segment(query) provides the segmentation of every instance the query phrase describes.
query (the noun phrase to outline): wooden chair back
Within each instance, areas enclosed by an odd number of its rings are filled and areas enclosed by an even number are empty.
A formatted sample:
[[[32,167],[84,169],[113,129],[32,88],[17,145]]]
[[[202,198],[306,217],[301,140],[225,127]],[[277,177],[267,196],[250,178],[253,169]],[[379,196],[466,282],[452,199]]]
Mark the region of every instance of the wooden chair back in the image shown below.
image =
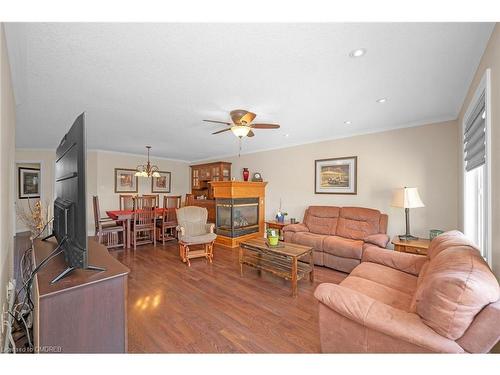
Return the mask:
[[[154,226],[154,222],[156,214],[155,208],[156,208],[156,197],[137,197],[134,199],[135,203],[133,217],[134,215],[134,223],[138,225],[146,225],[150,224]]]
[[[164,224],[165,223],[170,222],[176,222],[176,210],[180,208],[181,204],[182,196],[166,196],[166,194],[163,198],[163,206],[164,210],[162,215]]]
[[[93,196],[93,201],[94,219],[96,232],[99,230],[100,226],[100,210],[98,196]]]
[[[145,198],[151,197],[155,198],[156,201],[155,206],[155,207],[159,207],[160,203],[160,194],[143,194],[142,197],[147,197]]]
[[[120,194],[119,197],[119,204],[120,210],[133,210],[134,208],[134,200],[135,196],[130,194]]]

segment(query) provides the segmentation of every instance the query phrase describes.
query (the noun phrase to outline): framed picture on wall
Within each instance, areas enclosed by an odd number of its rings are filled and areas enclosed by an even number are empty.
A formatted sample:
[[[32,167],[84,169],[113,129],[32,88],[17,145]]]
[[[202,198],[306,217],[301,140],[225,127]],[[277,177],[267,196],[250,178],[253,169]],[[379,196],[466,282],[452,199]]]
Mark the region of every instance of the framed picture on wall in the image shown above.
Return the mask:
[[[115,193],[138,193],[138,177],[135,176],[136,170],[134,169],[115,168]]]
[[[350,157],[336,158],[315,160],[315,194],[357,194],[357,156],[352,156]]]
[[[152,177],[151,182],[152,186],[151,189],[152,193],[170,193],[171,191],[171,172],[159,171],[160,175],[160,177]]]
[[[18,177],[19,181],[18,186],[18,193],[19,199],[23,199],[40,198],[40,181],[41,183],[40,169],[20,167],[18,169]]]

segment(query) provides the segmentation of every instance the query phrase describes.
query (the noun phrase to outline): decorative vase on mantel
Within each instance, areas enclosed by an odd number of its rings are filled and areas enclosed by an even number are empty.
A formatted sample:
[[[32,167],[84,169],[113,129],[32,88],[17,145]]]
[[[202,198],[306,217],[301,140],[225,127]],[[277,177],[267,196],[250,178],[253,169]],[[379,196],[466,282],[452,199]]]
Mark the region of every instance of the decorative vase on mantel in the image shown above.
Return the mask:
[[[248,181],[249,177],[249,172],[248,168],[243,168],[243,177],[244,181]]]

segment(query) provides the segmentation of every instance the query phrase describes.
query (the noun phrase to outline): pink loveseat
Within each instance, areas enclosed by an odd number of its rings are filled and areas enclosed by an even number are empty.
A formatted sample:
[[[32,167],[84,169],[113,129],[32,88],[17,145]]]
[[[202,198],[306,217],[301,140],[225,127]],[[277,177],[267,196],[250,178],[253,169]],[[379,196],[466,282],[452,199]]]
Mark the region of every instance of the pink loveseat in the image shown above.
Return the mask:
[[[322,266],[326,266],[344,272],[350,272],[360,263],[364,248],[374,245],[385,248],[390,238],[386,235],[388,216],[374,209],[357,207],[311,206],[305,211],[303,223],[287,225],[283,228],[285,241],[313,247],[314,251],[314,264]]]
[[[451,231],[438,236],[431,242],[427,257],[371,247],[365,249],[361,263],[338,285],[325,283],[319,285],[314,294],[319,301],[319,320],[322,352],[400,352],[481,353],[488,352],[500,339],[500,290],[498,282],[477,249],[459,231]]]

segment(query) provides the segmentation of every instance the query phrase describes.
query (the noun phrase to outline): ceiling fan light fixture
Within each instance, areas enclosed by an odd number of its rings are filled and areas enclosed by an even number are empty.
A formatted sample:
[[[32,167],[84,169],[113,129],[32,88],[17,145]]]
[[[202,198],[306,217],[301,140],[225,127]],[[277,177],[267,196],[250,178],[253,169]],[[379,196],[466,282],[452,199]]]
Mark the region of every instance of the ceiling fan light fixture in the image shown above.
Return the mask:
[[[250,126],[242,125],[236,125],[231,127],[231,130],[236,137],[241,138],[246,137],[250,131],[251,130]]]

